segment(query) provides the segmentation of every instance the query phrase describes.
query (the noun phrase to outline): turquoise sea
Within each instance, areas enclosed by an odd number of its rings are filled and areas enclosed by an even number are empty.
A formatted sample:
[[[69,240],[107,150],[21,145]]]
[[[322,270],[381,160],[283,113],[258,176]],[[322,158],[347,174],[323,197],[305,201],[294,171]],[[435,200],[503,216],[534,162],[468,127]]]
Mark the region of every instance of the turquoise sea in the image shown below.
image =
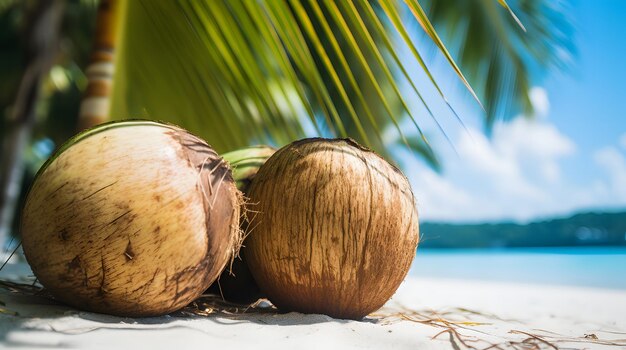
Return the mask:
[[[435,277],[440,278],[471,279],[565,285],[585,286],[626,290],[626,247],[560,247],[558,248],[511,248],[498,250],[476,249],[418,249],[417,254],[409,274],[413,276]]]

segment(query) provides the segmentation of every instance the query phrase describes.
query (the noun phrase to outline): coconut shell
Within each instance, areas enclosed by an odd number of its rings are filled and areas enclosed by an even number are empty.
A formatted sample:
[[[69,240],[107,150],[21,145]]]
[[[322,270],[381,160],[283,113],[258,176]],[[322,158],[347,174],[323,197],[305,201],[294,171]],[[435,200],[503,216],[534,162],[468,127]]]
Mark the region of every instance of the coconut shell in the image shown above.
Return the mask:
[[[360,146],[352,140],[307,139],[295,142],[279,150],[260,169],[250,187],[249,200],[258,214],[252,230],[246,240],[246,255],[249,267],[260,288],[276,306],[283,310],[325,314],[337,318],[360,319],[383,305],[393,294],[406,275],[415,254],[419,236],[418,215],[409,183],[401,172],[375,153]]]
[[[224,270],[218,279],[210,287],[206,292],[213,294],[220,295],[225,301],[243,304],[250,304],[256,301],[263,296],[247,265],[245,255],[245,241],[244,241],[238,256],[234,259],[233,263]],[[277,151],[273,147],[261,145],[262,146],[254,146],[230,152],[223,154],[224,159],[228,161],[233,168],[233,176],[236,182],[238,189],[246,196],[249,187],[259,169],[271,155]],[[242,232],[246,232],[248,228],[247,214],[243,216],[241,222],[241,228]],[[254,217],[253,212],[250,217]]]
[[[218,276],[230,258],[239,241],[240,196],[234,184],[229,166],[204,141],[175,126],[145,121],[128,121],[102,125],[77,136],[62,147],[40,171],[27,197],[22,217],[21,233],[25,255],[38,280],[56,299],[85,310],[124,316],[152,316],[165,314],[182,308],[199,296]]]

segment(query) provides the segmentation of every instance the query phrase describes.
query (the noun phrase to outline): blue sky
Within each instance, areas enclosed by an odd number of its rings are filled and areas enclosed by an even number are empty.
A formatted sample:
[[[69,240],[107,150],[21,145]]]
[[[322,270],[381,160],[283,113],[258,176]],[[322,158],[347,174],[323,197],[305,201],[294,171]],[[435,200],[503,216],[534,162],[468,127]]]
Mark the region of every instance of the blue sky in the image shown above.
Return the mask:
[[[452,141],[454,148],[426,121],[422,122],[443,160],[444,170],[439,175],[419,161],[407,156],[403,165],[418,198],[418,206],[423,220],[475,222],[508,220],[527,221],[594,209],[605,210],[626,210],[626,1],[621,0],[571,1],[571,15],[575,29],[574,41],[577,52],[569,69],[563,72],[552,71],[532,89],[533,102],[539,112],[533,120],[519,117],[510,122],[497,124],[490,139],[481,133],[480,111],[462,88],[453,84],[454,79],[446,66],[435,62],[433,69],[447,94],[469,129],[465,131],[441,106],[435,108],[435,112]]]

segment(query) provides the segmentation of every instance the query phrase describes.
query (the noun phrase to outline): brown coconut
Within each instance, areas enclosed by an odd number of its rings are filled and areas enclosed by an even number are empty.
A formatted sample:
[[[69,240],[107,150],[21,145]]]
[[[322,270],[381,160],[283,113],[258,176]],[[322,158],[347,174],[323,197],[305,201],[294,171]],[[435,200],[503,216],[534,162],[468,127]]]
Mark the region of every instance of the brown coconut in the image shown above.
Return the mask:
[[[234,184],[229,166],[204,141],[177,127],[149,121],[127,121],[102,125],[79,135],[63,146],[39,172],[27,198],[22,218],[21,230],[25,255],[38,280],[56,299],[85,310],[124,316],[151,316],[165,314],[182,308],[200,295],[218,276],[237,247],[239,239],[239,212],[240,196]]]
[[[415,254],[419,236],[418,217],[413,194],[406,178],[398,169],[373,152],[358,145],[355,141],[344,139],[305,139],[288,145],[269,158],[256,175],[249,191],[250,202],[259,213],[253,229],[246,240],[246,254],[248,265],[261,289],[275,305],[281,309],[310,313],[320,313],[339,318],[359,319],[378,309],[392,296],[407,273]]]

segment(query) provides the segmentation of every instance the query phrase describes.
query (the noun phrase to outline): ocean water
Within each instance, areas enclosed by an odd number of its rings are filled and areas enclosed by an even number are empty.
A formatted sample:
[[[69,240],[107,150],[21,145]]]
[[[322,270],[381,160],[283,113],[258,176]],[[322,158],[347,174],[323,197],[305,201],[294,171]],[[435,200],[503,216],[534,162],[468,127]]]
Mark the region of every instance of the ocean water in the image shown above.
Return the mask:
[[[409,275],[441,278],[470,279],[564,285],[606,288],[626,290],[626,247],[577,247],[573,248],[514,248],[497,250],[477,249],[418,249]]]

